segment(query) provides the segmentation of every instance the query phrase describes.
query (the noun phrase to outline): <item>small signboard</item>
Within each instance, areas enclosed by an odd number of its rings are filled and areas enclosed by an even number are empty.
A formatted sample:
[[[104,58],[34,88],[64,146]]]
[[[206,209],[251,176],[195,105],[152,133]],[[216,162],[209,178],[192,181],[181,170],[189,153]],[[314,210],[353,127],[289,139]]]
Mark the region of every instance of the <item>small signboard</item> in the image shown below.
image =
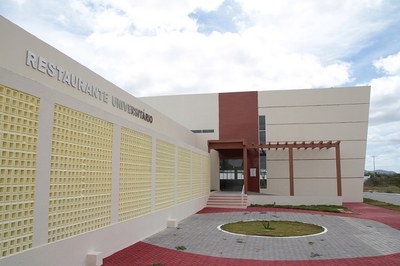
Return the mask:
[[[252,177],[256,177],[256,168],[250,168],[250,176]]]

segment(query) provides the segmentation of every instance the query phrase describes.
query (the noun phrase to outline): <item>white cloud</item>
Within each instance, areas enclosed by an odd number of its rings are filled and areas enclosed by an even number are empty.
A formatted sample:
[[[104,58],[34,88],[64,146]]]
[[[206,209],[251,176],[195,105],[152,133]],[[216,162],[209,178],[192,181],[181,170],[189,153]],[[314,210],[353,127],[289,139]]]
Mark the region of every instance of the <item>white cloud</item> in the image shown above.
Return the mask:
[[[13,2],[14,2],[18,5],[20,6],[24,4],[25,4],[26,0],[13,0]]]
[[[381,59],[374,62],[374,66],[379,70],[383,71],[386,74],[391,75],[395,75],[400,76],[400,52],[396,53],[398,54],[394,54],[389,56],[385,58],[381,58]]]
[[[348,85],[354,79],[352,70],[353,63],[346,58],[377,42],[376,35],[385,29],[397,26],[399,6],[394,8],[396,2],[368,0],[316,0],[294,1],[236,0],[239,5],[238,16],[233,16],[237,32],[203,34],[198,32],[199,24],[188,15],[200,9],[206,16],[208,12],[216,11],[225,0],[188,1],[170,0],[98,0],[44,1],[2,0],[0,10],[8,18],[50,44],[124,89],[136,96],[224,91],[310,88]],[[378,55],[386,56],[374,62],[374,66],[384,76],[372,80],[369,139],[371,143],[368,152],[383,154],[382,141],[390,141],[391,147],[397,147],[399,124],[400,52],[389,56],[384,51]],[[2,5],[14,10],[2,11]],[[398,161],[391,159],[392,165],[400,165]],[[400,157],[394,150],[389,156]]]
[[[386,169],[400,172],[400,84],[400,52],[380,59],[374,62],[374,66],[385,74],[385,76],[371,80],[371,86],[372,90],[371,95],[370,120],[370,124],[368,136],[368,150],[366,154],[378,156],[377,160],[379,169]],[[370,162],[367,162],[368,169],[372,169]]]
[[[254,22],[254,27],[259,31],[266,35],[269,41],[278,45],[283,46],[292,51],[298,51],[311,52],[315,55],[328,61],[345,56],[360,50],[369,44],[370,40],[368,38],[375,33],[387,26],[391,22],[382,15],[387,10],[387,3],[382,1],[361,0],[355,1],[337,1],[333,0],[315,1],[292,1],[288,0],[274,1],[240,0],[245,11],[249,13]]]
[[[136,96],[219,91],[281,89],[341,86],[352,81],[351,70],[351,63],[340,60],[342,56],[361,49],[360,43],[369,38],[370,34],[380,29],[387,24],[386,19],[377,19],[368,15],[374,12],[379,15],[384,5],[377,1],[362,1],[357,3],[350,1],[301,1],[238,1],[246,17],[250,22],[242,23],[238,20],[239,32],[222,34],[216,33],[205,35],[197,32],[198,24],[188,16],[197,9],[206,12],[217,10],[223,1],[187,1],[173,0],[169,1],[157,0],[148,1],[108,0],[97,0],[89,1],[73,0],[62,6],[56,3],[48,7],[40,1],[41,14],[45,14],[61,25],[64,31],[43,21],[39,26],[30,26],[34,33],[61,50]]]
[[[317,57],[310,54],[298,54],[281,51],[277,53],[271,52],[264,48],[262,41],[255,39],[249,41],[238,34],[227,33],[223,34],[215,33],[208,36],[194,32],[188,33],[178,32],[154,36],[138,37],[127,34],[123,35],[113,32],[104,33],[98,32],[91,35],[86,41],[96,52],[96,62],[116,62],[110,68],[102,70],[91,61],[92,67],[97,69],[110,78],[119,80],[119,85],[138,96],[178,93],[247,90],[280,89],[336,86],[349,81],[349,64],[340,61],[330,64],[323,64]],[[108,65],[100,64],[100,67]]]
[[[383,58],[382,58],[374,62],[375,67],[379,70],[383,70],[385,76],[371,80],[371,85],[372,89],[371,96],[371,115],[370,113],[371,123],[379,125],[385,123],[392,122],[399,123],[399,132],[400,130],[400,66],[400,52]]]

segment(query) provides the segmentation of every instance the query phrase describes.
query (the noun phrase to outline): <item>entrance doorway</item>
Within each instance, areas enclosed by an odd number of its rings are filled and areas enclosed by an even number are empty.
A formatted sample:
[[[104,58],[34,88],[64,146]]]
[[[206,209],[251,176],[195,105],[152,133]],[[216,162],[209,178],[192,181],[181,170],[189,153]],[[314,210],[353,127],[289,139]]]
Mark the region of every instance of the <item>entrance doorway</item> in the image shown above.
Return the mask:
[[[243,159],[221,159],[220,162],[220,170],[219,174],[220,178],[220,190],[223,191],[241,191],[244,183],[243,166]]]

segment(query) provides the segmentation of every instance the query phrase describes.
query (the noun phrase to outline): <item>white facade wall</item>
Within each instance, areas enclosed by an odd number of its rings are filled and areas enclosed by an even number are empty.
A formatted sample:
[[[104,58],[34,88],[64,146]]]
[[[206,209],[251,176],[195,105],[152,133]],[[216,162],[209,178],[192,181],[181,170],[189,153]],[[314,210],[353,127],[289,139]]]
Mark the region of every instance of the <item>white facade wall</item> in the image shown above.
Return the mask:
[[[258,91],[258,98],[259,115],[265,115],[267,127],[267,141],[275,142],[280,141],[341,141],[340,147],[342,182],[342,201],[347,202],[362,202],[363,176],[366,150],[370,92],[370,87],[352,87],[350,88],[335,88],[277,91]],[[294,150],[294,190],[295,196],[304,197],[316,196],[330,198],[337,197],[335,148],[318,150],[304,149]],[[164,96],[143,98],[143,100],[172,117],[189,129],[210,128],[218,129],[218,94]],[[273,150],[267,151],[267,170],[268,188],[260,192],[271,195],[286,196],[290,195],[288,150]],[[218,153],[212,150],[211,157],[211,179],[212,189],[219,190],[219,182]],[[208,139],[216,140],[220,138],[215,130],[215,134],[202,134]]]
[[[205,140],[196,135],[163,114],[107,81],[93,72],[1,17],[0,28],[3,36],[0,53],[0,85],[2,89],[0,101],[0,113],[4,119],[20,119],[12,114],[17,112],[30,114],[29,110],[19,109],[18,101],[13,102],[5,93],[10,91],[19,97],[38,98],[40,102],[38,114],[37,129],[23,119],[23,126],[10,124],[6,121],[1,121],[1,131],[2,155],[19,153],[14,144],[4,138],[19,139],[19,131],[32,130],[32,136],[37,136],[37,142],[22,154],[35,154],[35,166],[30,167],[37,172],[33,184],[29,184],[29,188],[34,188],[34,201],[32,213],[26,212],[32,225],[28,228],[18,225],[19,220],[12,215],[24,215],[24,210],[17,210],[26,200],[12,201],[13,197],[18,200],[18,195],[12,194],[13,186],[6,185],[2,191],[0,231],[0,265],[87,265],[86,255],[93,251],[101,252],[101,257],[106,257],[165,228],[169,219],[181,220],[195,213],[204,207],[209,193],[209,155],[206,149]],[[151,142],[150,151],[151,160],[150,177],[145,183],[149,185],[150,210],[143,214],[124,220],[119,219],[120,210],[121,160],[120,145],[127,145],[121,139],[121,132],[125,128],[149,137]],[[91,189],[95,187],[104,192],[105,198],[109,198],[105,205],[98,207],[104,209],[105,222],[93,222],[98,226],[81,233],[72,232],[68,238],[68,230],[59,231],[60,240],[54,240],[50,234],[49,215],[58,209],[69,208],[60,203],[51,203],[51,199],[68,201],[75,197],[64,198],[57,197],[57,193],[65,195],[73,192],[77,185],[82,186],[82,191],[90,197]],[[102,149],[102,140],[94,140],[88,135],[87,143],[77,145],[78,151],[85,155],[67,157],[69,149],[58,149],[55,143],[68,145],[74,136],[71,132],[75,125],[66,126],[57,130],[72,130],[67,134],[58,136],[65,141],[55,139],[55,121],[62,123],[74,122],[75,116],[68,117],[63,120],[55,117],[56,107],[82,115],[87,121],[77,120],[78,127],[90,129],[102,134],[108,132],[102,125],[111,125],[110,150]],[[42,64],[52,63],[78,76],[87,82],[108,93],[108,103],[70,86],[63,80],[34,68],[27,62],[27,51],[42,57]],[[191,158],[189,167],[195,166],[200,169],[196,177],[202,187],[198,193],[178,202],[178,149],[183,149],[200,160],[195,161]],[[60,167],[62,173],[70,174],[77,160],[82,160],[89,176],[104,183],[82,184],[74,184],[50,183],[57,179],[54,173]],[[174,189],[169,199],[157,198],[157,159],[164,161],[172,160],[172,184],[167,184]],[[150,123],[112,105],[111,96],[116,97],[153,117],[154,122]],[[10,160],[6,157],[2,158],[1,171],[7,175],[0,176],[2,182],[14,182],[7,174],[19,173],[21,168],[18,160]],[[160,141],[170,144],[174,150],[168,158],[155,144]],[[20,246],[18,238],[27,229],[27,246]],[[57,152],[63,154],[64,163],[57,165]],[[189,189],[192,193],[192,173],[187,176]],[[78,217],[75,225],[80,228],[82,220]],[[105,174],[101,171],[103,163],[95,160],[104,160]],[[89,205],[84,211],[91,212],[93,208]],[[66,212],[66,220],[74,216]],[[141,156],[140,152],[134,152],[133,157]],[[103,155],[102,159],[91,159]],[[90,133],[74,132],[81,135]],[[16,188],[25,186],[19,183]],[[77,143],[84,141],[76,138]],[[77,169],[81,175],[83,170]],[[85,176],[77,176],[84,180]],[[163,206],[156,210],[156,206]],[[96,148],[95,152],[90,148]]]
[[[200,137],[206,140],[215,140],[219,139],[219,110],[218,103],[219,99],[218,94],[213,93],[211,94],[179,95],[169,96],[164,96],[144,97],[140,98],[144,102],[152,106],[158,110],[162,110],[163,113],[176,121],[185,127],[191,130],[214,130],[214,133],[195,133]],[[218,152],[214,150],[210,150],[211,176],[211,189],[218,191],[220,186],[219,179],[219,161]],[[207,149],[207,142],[205,141],[204,149]]]
[[[341,166],[343,194],[342,198],[344,202],[362,202],[363,177],[365,161],[368,122],[370,87],[355,87],[353,88],[340,88],[280,91],[271,91],[259,92],[259,115],[265,115],[267,127],[267,142],[286,141],[341,141]],[[331,197],[337,195],[335,153],[335,149],[294,150],[294,196],[324,196]],[[278,151],[272,150],[267,152],[267,171],[268,187],[264,192],[274,195],[289,195],[289,187],[283,190],[282,185],[289,183],[289,172],[288,151]]]

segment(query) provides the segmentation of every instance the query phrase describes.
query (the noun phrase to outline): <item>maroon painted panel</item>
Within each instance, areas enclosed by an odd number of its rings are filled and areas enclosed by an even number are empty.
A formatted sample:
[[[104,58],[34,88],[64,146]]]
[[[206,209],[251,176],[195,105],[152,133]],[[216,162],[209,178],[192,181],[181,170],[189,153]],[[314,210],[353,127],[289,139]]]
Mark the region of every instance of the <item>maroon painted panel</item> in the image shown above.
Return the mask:
[[[247,145],[254,143],[254,144],[258,144],[258,96],[257,92],[237,92],[233,93],[219,93],[219,140],[227,140],[244,139]],[[250,149],[248,151],[248,165],[247,174],[250,168],[256,168],[257,170],[256,177],[249,177],[248,184],[248,190],[250,191],[259,192],[259,157],[258,150]]]

